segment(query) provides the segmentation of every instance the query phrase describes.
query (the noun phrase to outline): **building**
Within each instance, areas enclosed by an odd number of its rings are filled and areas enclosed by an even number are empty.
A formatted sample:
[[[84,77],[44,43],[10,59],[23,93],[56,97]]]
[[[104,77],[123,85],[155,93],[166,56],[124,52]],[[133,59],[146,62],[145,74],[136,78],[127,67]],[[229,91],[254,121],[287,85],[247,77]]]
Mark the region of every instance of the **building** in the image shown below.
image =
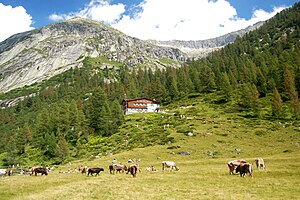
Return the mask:
[[[133,99],[124,99],[122,103],[123,107],[123,110],[125,114],[141,113],[154,112],[158,112],[160,107],[160,102],[157,101],[153,99],[143,98],[137,98]]]

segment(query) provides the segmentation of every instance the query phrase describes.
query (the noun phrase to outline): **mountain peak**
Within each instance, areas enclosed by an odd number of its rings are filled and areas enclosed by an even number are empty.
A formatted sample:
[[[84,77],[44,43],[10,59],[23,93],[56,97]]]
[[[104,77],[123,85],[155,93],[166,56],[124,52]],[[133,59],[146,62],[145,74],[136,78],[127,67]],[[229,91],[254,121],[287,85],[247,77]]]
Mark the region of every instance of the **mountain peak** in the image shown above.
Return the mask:
[[[77,17],[65,21],[56,23],[37,29],[12,36],[0,44],[0,92],[5,92],[15,88],[21,87],[50,78],[67,70],[73,67],[83,67],[82,61],[86,57],[103,57],[109,60],[120,62],[132,67],[139,65],[147,65],[150,67],[165,67],[167,64],[161,63],[160,58],[166,58],[178,61],[185,61],[188,57],[179,50],[174,48],[160,47],[138,39],[128,36],[117,30],[107,26],[102,23],[92,20]]]

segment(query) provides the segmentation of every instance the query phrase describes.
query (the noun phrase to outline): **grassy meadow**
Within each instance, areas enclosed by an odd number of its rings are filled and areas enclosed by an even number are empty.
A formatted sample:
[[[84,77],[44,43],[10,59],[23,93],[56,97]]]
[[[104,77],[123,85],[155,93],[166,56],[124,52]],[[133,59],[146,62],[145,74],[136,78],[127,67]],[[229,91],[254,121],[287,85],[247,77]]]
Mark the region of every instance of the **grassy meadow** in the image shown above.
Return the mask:
[[[0,177],[0,200],[53,199],[165,199],[291,199],[300,199],[300,123],[293,121],[272,121],[246,117],[242,113],[230,112],[233,108],[229,105],[225,106],[204,103],[203,98],[180,101],[175,105],[166,108],[168,114],[142,114],[128,116],[124,126],[129,133],[135,129],[142,131],[148,129],[166,130],[174,140],[165,144],[150,146],[143,148],[132,148],[116,154],[99,154],[99,157],[89,156],[85,159],[72,161],[71,166],[66,164],[58,166],[47,176],[16,175],[9,177]],[[253,163],[256,157],[264,158],[267,168],[266,170],[258,170],[254,166],[254,174],[252,179],[247,174],[244,179],[237,175],[229,175],[228,171],[227,162],[236,159],[243,159]],[[113,175],[109,173],[108,168],[114,158],[124,164],[130,159],[138,159],[142,170],[135,179],[128,174],[122,173]],[[78,173],[62,174],[58,170],[66,171],[70,168],[75,169],[80,165],[86,165],[90,167],[102,167],[106,170],[98,176],[90,177]],[[176,162],[181,170],[170,172],[161,170],[161,164],[162,160],[171,160]],[[159,172],[146,172],[145,167],[153,165]],[[187,135],[192,132],[192,136]],[[127,127],[135,127],[131,129]]]

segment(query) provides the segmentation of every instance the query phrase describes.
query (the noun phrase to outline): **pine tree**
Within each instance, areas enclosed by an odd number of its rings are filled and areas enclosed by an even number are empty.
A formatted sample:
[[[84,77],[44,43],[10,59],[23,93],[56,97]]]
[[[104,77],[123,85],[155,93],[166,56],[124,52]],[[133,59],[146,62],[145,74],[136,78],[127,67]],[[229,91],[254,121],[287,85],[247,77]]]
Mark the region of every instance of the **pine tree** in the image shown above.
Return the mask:
[[[259,92],[262,97],[265,97],[267,92],[267,85],[266,80],[260,69],[258,67],[257,72],[257,81],[256,86],[257,84],[257,88]]]
[[[234,74],[230,69],[229,74],[230,85],[231,85],[233,89],[236,89],[238,84],[237,80],[234,75]]]
[[[284,84],[287,92],[291,101],[292,112],[293,114],[296,118],[300,117],[300,107],[299,103],[298,94],[296,90],[295,83],[295,78],[293,71],[287,68],[285,68],[284,75]]]
[[[177,86],[179,94],[179,96],[185,96],[188,92],[189,94],[189,90],[187,76],[184,71],[184,68],[183,67],[181,68],[177,70],[176,69],[177,82]]]
[[[166,97],[166,90],[164,85],[165,84],[161,82],[161,79],[162,73],[160,69],[156,69],[154,73],[153,78],[151,81],[150,94],[151,98],[152,98],[156,99],[160,101],[164,101]]]
[[[201,82],[202,87],[203,85],[204,92],[209,92],[216,88],[215,78],[215,74],[214,73],[210,67],[205,66],[200,69],[199,78]]]
[[[44,151],[44,155],[48,157],[49,158],[53,158],[55,157],[56,143],[56,138],[53,132],[51,133],[46,133],[44,139],[44,145],[41,149]]]
[[[259,93],[255,85],[253,84],[244,84],[242,87],[241,101],[241,105],[245,108],[249,109],[249,110],[254,112],[257,115],[259,115],[260,108],[259,101]]]
[[[111,127],[112,133],[116,133],[118,129],[119,126],[123,123],[124,119],[124,115],[121,104],[120,103],[116,98],[111,104],[110,107],[111,107],[112,119]]]
[[[201,90],[201,84],[199,76],[199,72],[197,70],[193,65],[189,71],[189,76],[191,81],[193,85],[192,84],[193,88],[192,91],[195,92],[200,92]]]
[[[228,101],[231,97],[232,91],[232,87],[231,87],[229,79],[227,74],[225,73],[223,73],[221,85],[221,89],[225,96],[226,96],[226,97]]]
[[[67,131],[66,134],[67,141],[74,145],[75,145],[78,139],[79,135],[78,133],[81,131],[79,115],[79,110],[78,112],[77,104],[75,100],[71,100],[71,102],[68,107],[69,107],[69,116],[70,130]]]
[[[252,93],[251,102],[251,107],[252,109],[255,113],[256,114],[259,116],[260,116],[260,109],[261,105],[259,103],[259,98],[260,94],[255,85],[253,83],[251,86],[251,95]]]
[[[23,131],[23,139],[25,143],[29,144],[32,140],[32,133],[28,123],[27,122],[24,124]]]
[[[62,102],[54,104],[53,107],[53,109],[51,111],[51,120],[52,118],[54,125],[55,123],[55,130],[53,130],[55,133],[57,128],[59,128],[62,133],[63,133],[65,137],[71,129],[71,121],[70,117],[71,117],[69,104],[65,101],[62,101]]]
[[[58,164],[62,163],[64,161],[68,158],[69,155],[69,151],[68,144],[65,139],[59,132],[59,129],[57,135],[59,135],[58,137],[58,141],[56,147],[55,156]]]
[[[33,137],[33,144],[34,146],[42,149],[44,147],[45,143],[45,135],[48,134],[53,131],[52,129],[50,116],[49,111],[47,108],[43,108],[38,114],[35,121],[36,121],[35,126]]]
[[[93,94],[90,99],[90,102],[88,110],[89,119],[90,123],[90,127],[94,129],[95,133],[104,136],[108,136],[111,134],[110,130],[111,116],[111,112],[108,103],[107,98],[104,92],[101,88],[98,88],[94,90]]]
[[[168,91],[168,95],[171,100],[176,99],[179,95],[179,93],[177,85],[177,79],[176,72],[174,68],[168,67],[166,73],[167,73],[166,76],[167,74],[166,83],[166,90]]]
[[[24,125],[20,135],[18,137],[20,141],[19,143],[19,147],[21,152],[19,153],[25,153],[26,147],[31,144],[30,143],[32,140],[32,134],[29,126],[27,122]]]
[[[272,114],[277,118],[281,118],[283,113],[283,102],[279,93],[277,89],[278,88],[275,88],[273,93],[272,108]]]

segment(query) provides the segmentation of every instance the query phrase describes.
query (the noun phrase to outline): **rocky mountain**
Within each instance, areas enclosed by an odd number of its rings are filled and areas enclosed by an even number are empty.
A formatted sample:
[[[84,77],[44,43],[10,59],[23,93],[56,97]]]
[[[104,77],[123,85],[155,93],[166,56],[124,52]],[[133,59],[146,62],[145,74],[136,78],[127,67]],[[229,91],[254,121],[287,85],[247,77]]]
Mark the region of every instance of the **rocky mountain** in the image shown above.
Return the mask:
[[[81,67],[83,59],[88,56],[93,57],[101,56],[111,60],[121,62],[129,66],[134,66],[142,64],[146,64],[152,66],[165,67],[165,64],[160,62],[159,58],[166,58],[178,61],[184,61],[189,58],[186,54],[175,48],[169,47],[162,47],[126,35],[118,31],[99,22],[80,18],[75,18],[62,22],[53,24],[27,32],[17,34],[0,43],[0,92],[6,92],[10,90],[32,84],[44,80],[61,73],[73,67]]]
[[[160,41],[150,40],[150,42],[157,45],[177,48],[186,53],[191,57],[203,57],[207,55],[207,54],[228,44],[234,41],[237,37],[241,37],[247,33],[258,28],[264,24],[264,22],[259,22],[255,24],[244,29],[243,29],[233,32],[227,34],[222,36],[210,39],[204,40],[194,40],[186,41],[180,40]]]
[[[237,31],[220,37],[207,40],[191,41],[182,41],[178,40],[168,41],[145,41],[132,37],[126,35],[121,32],[96,21],[79,18],[74,18],[66,21],[49,25],[41,28],[26,32],[17,34],[0,43],[0,92],[6,92],[10,90],[32,84],[50,78],[67,70],[73,67],[82,67],[83,60],[87,57],[103,57],[112,61],[117,61],[129,66],[146,65],[152,67],[165,67],[167,63],[163,63],[160,58],[165,58],[174,60],[178,65],[192,57],[203,57],[214,50],[218,49],[235,40],[237,36],[241,36],[248,32],[261,26],[262,22],[243,30]]]

